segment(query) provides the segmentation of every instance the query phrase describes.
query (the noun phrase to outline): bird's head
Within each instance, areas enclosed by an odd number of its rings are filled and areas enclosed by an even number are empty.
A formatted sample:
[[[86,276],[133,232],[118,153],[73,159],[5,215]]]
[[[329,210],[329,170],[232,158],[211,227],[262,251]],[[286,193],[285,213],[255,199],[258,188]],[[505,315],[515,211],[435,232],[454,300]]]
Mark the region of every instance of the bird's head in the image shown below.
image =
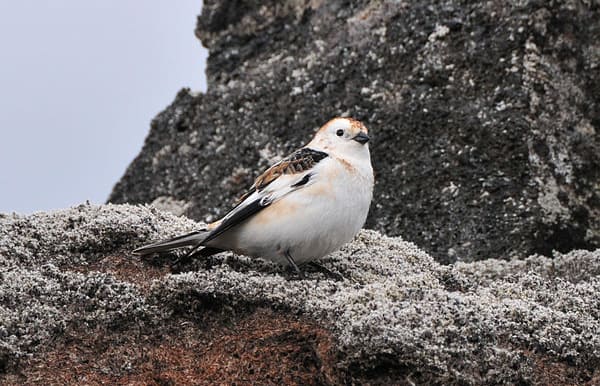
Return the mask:
[[[369,139],[368,130],[360,121],[350,118],[334,118],[321,127],[317,132],[314,138],[308,146],[317,150],[335,153],[341,156],[360,159],[365,157],[370,158],[368,144]]]

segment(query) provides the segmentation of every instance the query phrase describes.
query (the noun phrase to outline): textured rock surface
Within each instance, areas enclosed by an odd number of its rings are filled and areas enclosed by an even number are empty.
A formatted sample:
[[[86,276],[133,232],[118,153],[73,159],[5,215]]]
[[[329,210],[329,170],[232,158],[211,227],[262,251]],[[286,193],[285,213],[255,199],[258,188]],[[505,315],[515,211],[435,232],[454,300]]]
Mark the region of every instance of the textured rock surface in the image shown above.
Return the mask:
[[[226,253],[193,264],[191,272],[172,274],[165,267],[166,259],[140,260],[126,252],[149,239],[166,237],[195,228],[197,223],[146,207],[82,205],[69,210],[28,216],[0,215],[0,383],[97,383],[180,384],[200,379],[211,381],[245,380],[252,383],[307,384],[371,383],[508,384],[597,384],[600,380],[600,299],[600,252],[576,251],[550,259],[539,256],[513,261],[489,261],[443,266],[413,244],[365,230],[354,241],[322,262],[347,278],[336,282],[311,272],[306,280],[289,280],[285,271],[268,263]]]
[[[373,133],[372,154],[378,181],[368,227],[415,242],[441,262],[468,261],[492,257],[505,258],[581,248],[597,248],[600,244],[600,46],[600,8],[597,2],[559,1],[343,1],[205,1],[196,34],[209,49],[207,93],[198,95],[182,89],[171,106],[155,118],[143,149],[111,194],[111,203],[165,203],[194,219],[207,220],[223,214],[242,190],[249,186],[259,170],[307,141],[317,127],[333,116],[350,115],[365,121]]]

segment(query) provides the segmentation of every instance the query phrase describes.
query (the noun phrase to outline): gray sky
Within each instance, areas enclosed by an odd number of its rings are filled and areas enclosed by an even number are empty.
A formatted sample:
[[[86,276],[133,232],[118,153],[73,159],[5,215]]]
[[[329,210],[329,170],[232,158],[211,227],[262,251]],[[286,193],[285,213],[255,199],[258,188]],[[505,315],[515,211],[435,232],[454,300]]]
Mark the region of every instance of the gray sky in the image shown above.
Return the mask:
[[[111,0],[93,1],[71,0],[1,0],[0,5],[0,212],[30,213],[35,211],[64,208],[88,200],[94,203],[104,203],[110,191],[142,146],[152,118],[172,101],[177,91],[183,87],[204,91],[206,51],[193,34],[196,18],[201,9],[201,0]]]

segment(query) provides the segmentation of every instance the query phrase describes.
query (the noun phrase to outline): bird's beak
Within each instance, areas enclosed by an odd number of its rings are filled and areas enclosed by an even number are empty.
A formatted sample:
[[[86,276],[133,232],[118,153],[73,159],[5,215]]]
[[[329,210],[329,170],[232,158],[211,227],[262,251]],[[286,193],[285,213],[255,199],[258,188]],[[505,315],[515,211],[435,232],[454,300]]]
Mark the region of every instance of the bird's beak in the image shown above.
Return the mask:
[[[367,134],[363,132],[359,132],[359,134],[358,134],[354,137],[352,139],[364,145],[366,143],[370,140],[370,138]]]

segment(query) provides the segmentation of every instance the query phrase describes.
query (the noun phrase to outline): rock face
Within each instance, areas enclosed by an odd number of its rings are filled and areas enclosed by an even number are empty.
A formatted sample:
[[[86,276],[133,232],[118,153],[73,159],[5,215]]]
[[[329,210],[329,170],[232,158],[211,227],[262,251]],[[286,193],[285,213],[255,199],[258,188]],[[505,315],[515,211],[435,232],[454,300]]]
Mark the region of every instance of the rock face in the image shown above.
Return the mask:
[[[263,168],[309,140],[316,128],[333,116],[349,115],[364,121],[374,137],[371,147],[377,182],[368,227],[415,242],[440,262],[469,261],[493,257],[504,258],[600,246],[600,64],[600,9],[596,2],[558,1],[483,2],[443,1],[262,1],[206,0],[196,33],[210,52],[207,69],[208,91],[204,95],[182,90],[171,105],[155,118],[143,149],[111,193],[110,203],[161,203],[192,218],[207,221],[225,213]]]
[[[540,255],[513,261],[490,260],[443,266],[413,244],[365,230],[351,243],[322,262],[346,278],[337,282],[314,271],[302,280],[291,280],[286,271],[267,262],[226,254],[194,262],[190,272],[173,274],[166,268],[166,258],[140,260],[127,252],[142,243],[197,228],[200,224],[146,207],[84,205],[64,211],[26,216],[0,215],[0,384],[182,384],[243,382],[257,384],[599,384],[600,349],[600,252],[575,251],[549,259]]]

